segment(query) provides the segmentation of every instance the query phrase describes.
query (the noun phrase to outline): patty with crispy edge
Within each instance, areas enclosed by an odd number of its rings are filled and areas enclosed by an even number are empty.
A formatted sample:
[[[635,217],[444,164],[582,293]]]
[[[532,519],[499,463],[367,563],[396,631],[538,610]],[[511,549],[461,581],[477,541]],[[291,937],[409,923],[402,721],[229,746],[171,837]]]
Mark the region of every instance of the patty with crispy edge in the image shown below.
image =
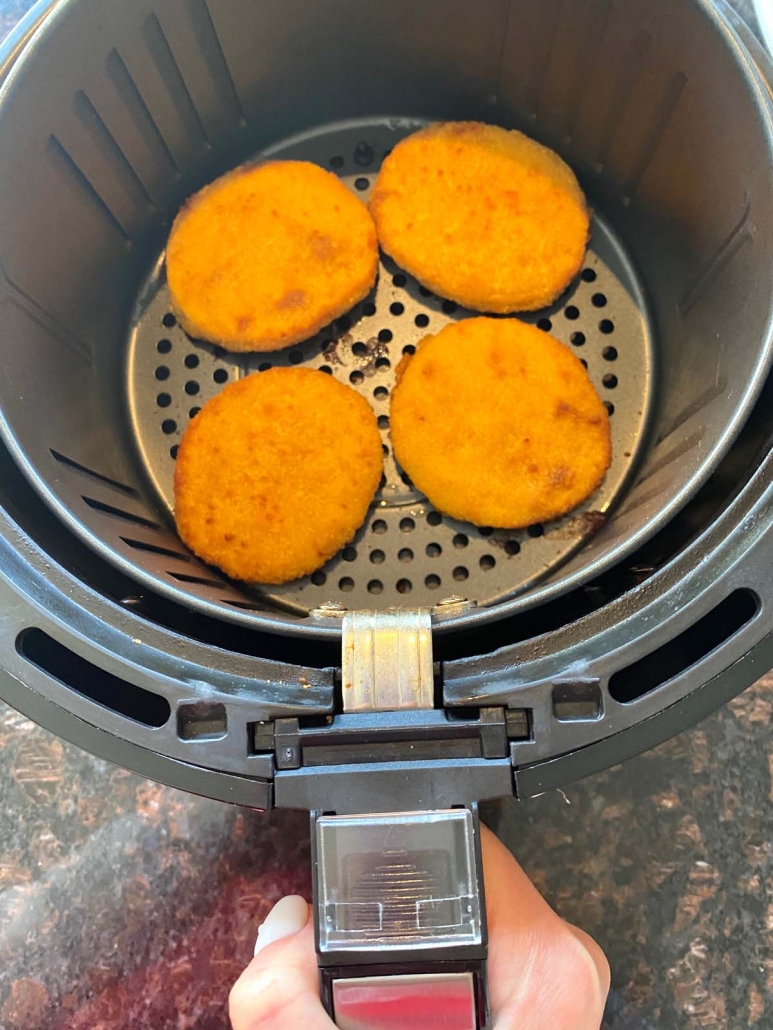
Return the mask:
[[[589,236],[589,212],[575,174],[556,153],[517,131],[474,122],[437,123],[402,140],[383,162],[370,203],[381,246],[397,263],[435,293],[477,311],[499,313],[538,309],[553,302],[580,270]]]
[[[167,277],[173,308],[181,325],[191,336],[212,342],[234,351],[273,351],[304,340],[347,311],[369,293],[376,279],[378,252],[374,223],[365,205],[346,188],[335,175],[310,162],[274,161],[238,169],[213,182],[187,201],[175,220],[166,250]]]
[[[503,528],[523,527],[567,513],[591,495],[604,478],[611,456],[609,416],[581,363],[566,346],[535,327],[516,321],[479,317],[459,321],[422,340],[414,356],[403,359],[398,368],[398,383],[391,395],[390,427],[395,457],[417,487],[442,513],[480,525]]]
[[[175,517],[180,538],[204,561],[217,566],[236,580],[278,584],[313,572],[351,540],[364,519],[382,476],[382,446],[374,412],[362,396],[324,373],[306,368],[278,368],[239,379],[206,403],[188,425],[180,443],[175,472]]]

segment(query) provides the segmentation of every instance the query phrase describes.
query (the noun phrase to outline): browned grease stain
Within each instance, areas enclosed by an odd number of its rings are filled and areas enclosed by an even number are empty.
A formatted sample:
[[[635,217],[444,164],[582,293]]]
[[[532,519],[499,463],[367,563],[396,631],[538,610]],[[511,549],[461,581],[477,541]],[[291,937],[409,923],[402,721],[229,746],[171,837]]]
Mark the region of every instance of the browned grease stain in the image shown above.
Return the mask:
[[[350,332],[344,332],[339,336],[326,341],[322,356],[328,364],[349,367],[354,371],[360,372],[366,378],[372,377],[378,370],[378,359],[389,357],[389,342],[379,340],[376,335],[364,341],[357,341]],[[361,343],[365,350],[360,354],[354,354],[352,347]]]
[[[569,518],[565,523],[549,531],[550,539],[565,540],[584,539],[596,533],[606,525],[608,517],[605,513],[595,510],[591,510]]]

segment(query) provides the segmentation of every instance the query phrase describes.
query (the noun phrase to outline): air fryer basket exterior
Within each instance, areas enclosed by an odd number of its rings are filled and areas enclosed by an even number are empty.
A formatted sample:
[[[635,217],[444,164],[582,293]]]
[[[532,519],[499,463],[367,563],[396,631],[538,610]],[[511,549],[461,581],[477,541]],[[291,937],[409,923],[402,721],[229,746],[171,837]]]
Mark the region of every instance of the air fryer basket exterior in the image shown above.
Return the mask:
[[[327,790],[351,790],[365,768],[349,765],[332,777],[276,768],[278,726],[291,738],[295,718],[324,726],[335,701],[336,648],[252,634],[252,647],[236,628],[212,642],[196,618],[140,590],[73,537],[68,526],[51,515],[6,453],[0,453],[0,635],[4,655],[0,689],[4,699],[42,724],[110,760],[179,787],[255,807],[309,803],[314,779]],[[767,389],[742,436],[712,481],[724,499],[713,506],[696,497],[682,519],[694,525],[680,554],[658,567],[637,571],[644,582],[591,609],[589,614],[532,632],[523,623],[505,622],[501,634],[453,631],[454,647],[442,656],[443,702],[448,707],[481,706],[514,714],[506,761],[428,762],[419,770],[394,765],[394,776],[381,792],[374,784],[375,806],[393,801],[396,789],[407,804],[427,790],[479,799],[513,790],[523,798],[610,764],[652,746],[723,702],[773,665],[769,604],[773,551],[769,394]],[[705,616],[742,594],[749,615],[720,645],[685,663],[664,681],[630,702],[616,700],[608,688],[615,674],[630,668],[668,642],[678,643]],[[553,686],[568,683],[595,684],[602,702],[593,720],[560,721],[550,699]],[[722,270],[738,250],[750,250],[744,233],[755,225],[749,214],[718,260]],[[36,12],[4,46],[6,63],[14,57],[36,17]],[[46,656],[54,646],[71,659],[53,666]],[[91,680],[104,683],[105,672],[114,678],[100,695]],[[144,708],[137,687],[159,703]],[[116,704],[123,693],[138,704]]]
[[[521,126],[560,150],[579,171],[591,199],[626,243],[648,290],[661,358],[648,450],[626,498],[608,523],[554,575],[522,596],[448,621],[439,631],[449,633],[539,606],[619,562],[672,518],[716,466],[743,424],[769,368],[771,285],[762,271],[773,264],[773,237],[766,223],[772,180],[769,97],[753,62],[709,4],[598,0],[580,5],[491,0],[473,7],[461,1],[365,5],[341,0],[332,8],[301,0],[270,8],[242,0],[169,0],[162,4],[69,0],[58,5],[3,89],[0,119],[0,171],[7,186],[0,221],[7,355],[5,379],[0,384],[0,425],[10,452],[64,524],[118,569],[182,604],[262,630],[335,639],[338,628],[271,610],[226,586],[213,597],[209,574],[184,554],[139,465],[124,407],[123,350],[137,291],[158,253],[180,200],[206,180],[280,138],[335,119],[364,117],[406,118],[477,117]]]

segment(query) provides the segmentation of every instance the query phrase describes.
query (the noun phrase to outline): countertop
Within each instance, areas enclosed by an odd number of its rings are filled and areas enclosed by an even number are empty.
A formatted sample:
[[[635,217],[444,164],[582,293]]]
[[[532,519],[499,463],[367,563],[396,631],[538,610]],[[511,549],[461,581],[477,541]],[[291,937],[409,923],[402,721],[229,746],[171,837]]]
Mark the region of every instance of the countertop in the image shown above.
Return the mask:
[[[257,927],[274,901],[287,892],[308,892],[308,819],[303,813],[258,814],[180,793],[111,766],[59,740],[2,705],[0,725],[0,1030],[227,1030],[227,990],[250,958]],[[773,678],[770,674],[701,725],[645,755],[568,788],[519,805],[514,802],[493,806],[488,817],[557,911],[597,937],[611,959],[613,979],[605,1026],[610,1030],[741,1030],[773,1026],[773,737]],[[0,33],[7,32],[30,5],[28,0],[0,0]],[[740,0],[736,5],[748,18],[751,4]]]

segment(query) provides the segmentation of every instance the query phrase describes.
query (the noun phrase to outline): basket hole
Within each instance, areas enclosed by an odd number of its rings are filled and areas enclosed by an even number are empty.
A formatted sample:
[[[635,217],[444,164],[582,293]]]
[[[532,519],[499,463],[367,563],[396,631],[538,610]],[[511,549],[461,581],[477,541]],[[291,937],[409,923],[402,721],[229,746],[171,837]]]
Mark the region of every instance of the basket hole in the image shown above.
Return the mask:
[[[376,312],[376,304],[372,302],[368,302],[363,305],[362,310],[363,315],[368,317],[373,316]]]
[[[354,580],[350,577],[347,576],[340,579],[338,584],[339,588],[342,592],[351,592],[354,588]]]
[[[323,373],[328,375],[332,375],[333,371],[331,367],[327,365],[320,366],[319,371]]]
[[[570,342],[575,346],[579,347],[585,344],[586,340],[584,333],[577,331],[579,332],[573,332],[570,337]]]
[[[416,351],[416,346],[409,344],[403,347],[402,351],[403,355],[413,355]]]
[[[597,277],[596,273],[593,269],[589,268],[584,268],[581,274],[581,277],[584,281],[589,282],[595,281]]]
[[[190,420],[195,417],[201,412],[201,407],[197,406],[193,406],[195,407],[190,408],[188,414]]]
[[[415,316],[414,322],[416,326],[420,328],[424,328],[428,326],[429,322],[429,317],[425,314],[421,313]]]
[[[193,380],[190,380],[185,383],[185,393],[190,396],[194,396],[198,394],[200,389],[200,386],[198,382]]]
[[[454,536],[453,541],[453,546],[458,549],[462,549],[467,547],[469,542],[469,538],[464,533],[459,533]]]
[[[355,188],[359,191],[364,191],[368,189],[369,183],[369,179],[365,177],[358,177],[355,181]]]
[[[442,311],[446,314],[450,315],[455,313],[457,311],[458,305],[457,303],[451,300],[444,300],[442,303]]]
[[[342,556],[344,560],[348,562],[354,562],[357,558],[357,551],[354,547],[348,546],[343,549]]]
[[[264,361],[259,364],[258,369],[259,372],[263,372],[267,371],[272,368],[272,363]]]
[[[415,528],[415,522],[412,518],[406,517],[401,520],[399,525],[402,532],[412,532]]]
[[[155,378],[159,381],[164,381],[168,379],[170,375],[170,371],[168,367],[163,365],[157,367],[155,371]]]
[[[427,521],[429,525],[434,526],[439,526],[442,522],[442,517],[439,512],[435,511],[430,511],[427,515]]]
[[[227,735],[227,718],[225,706],[221,703],[198,702],[193,704],[180,705],[177,712],[177,729],[178,737],[182,740],[208,740],[221,739]]]
[[[369,593],[375,595],[383,593],[383,583],[377,579],[369,581],[367,589]]]
[[[170,406],[172,399],[170,394],[163,392],[158,394],[156,400],[158,407],[165,408]]]
[[[364,380],[364,372],[357,370],[350,373],[349,380],[352,385],[357,385],[361,384]]]
[[[363,167],[372,164],[375,158],[375,153],[372,147],[367,143],[363,141],[358,143],[355,148],[353,156],[355,163]]]
[[[439,544],[435,542],[430,542],[426,547],[426,553],[428,557],[436,557],[442,554],[442,548]]]
[[[383,564],[385,560],[385,551],[378,549],[372,551],[370,555],[370,559],[371,563],[376,564]]]
[[[574,305],[570,305],[565,308],[564,313],[565,317],[569,320],[575,320],[579,317],[580,313],[579,309]]]
[[[431,291],[425,287],[420,285],[419,290],[420,294],[425,297],[428,298],[432,297],[433,295]]]
[[[327,582],[327,577],[325,573],[319,570],[311,574],[311,581],[313,585],[318,586],[322,586]]]
[[[452,575],[454,580],[460,582],[465,580],[469,577],[469,572],[467,568],[463,566],[458,566],[453,569]]]
[[[378,400],[383,400],[387,398],[389,394],[389,392],[387,388],[383,386],[377,386],[374,391],[374,397]]]
[[[603,402],[609,416],[613,415],[615,411],[615,407],[613,403],[609,401],[605,401]]]
[[[393,335],[391,330],[385,328],[380,330],[378,334],[378,338],[379,342],[386,343],[391,342]]]
[[[172,349],[172,342],[168,339],[160,339],[157,344],[157,351],[162,354],[168,354]]]
[[[198,355],[194,354],[189,354],[185,356],[184,363],[186,368],[193,369],[199,366],[199,359]]]
[[[397,287],[404,287],[407,282],[407,277],[401,273],[393,275],[392,280],[393,284]]]
[[[384,456],[388,456],[390,452],[389,448],[386,444],[382,444],[382,452]]]
[[[176,460],[179,450],[179,445],[175,444],[170,449],[170,457],[174,460]]]
[[[405,594],[411,592],[412,588],[412,583],[409,579],[403,578],[397,581],[396,586],[398,593]]]
[[[692,667],[734,635],[759,613],[759,598],[748,589],[737,589],[685,631],[644,657],[612,674],[609,684],[609,693],[615,701],[624,704],[634,702]]]
[[[544,536],[544,529],[543,525],[538,523],[533,525],[529,526],[527,530],[528,536],[535,539]]]
[[[485,554],[480,557],[479,564],[482,570],[487,571],[493,568],[496,564],[496,560],[491,554]]]
[[[225,369],[220,368],[215,370],[213,374],[213,379],[216,383],[221,384],[226,382],[229,378],[228,371]]]
[[[388,369],[392,366],[390,360],[386,357],[383,356],[378,358],[375,363],[375,367],[378,369]]]
[[[487,538],[493,535],[494,531],[492,527],[479,527],[479,532],[482,537]]]
[[[386,533],[388,527],[386,521],[381,519],[376,519],[373,523],[371,528],[372,532],[378,535],[382,535]]]
[[[432,574],[425,577],[425,586],[430,589],[437,589],[441,584],[441,580],[439,576]]]
[[[389,428],[389,416],[383,414],[378,416],[377,422],[379,429],[383,430]]]
[[[553,714],[557,721],[562,722],[598,720],[602,714],[602,698],[600,686],[597,680],[576,682],[556,683],[553,688],[552,695]]]
[[[171,328],[177,325],[177,321],[174,315],[170,312],[164,315],[162,319],[162,324],[167,328]]]
[[[538,319],[536,325],[538,329],[548,332],[552,329],[552,323],[550,319],[545,317]]]
[[[394,316],[399,316],[403,314],[405,309],[403,304],[399,302],[395,302],[390,305],[390,313]]]
[[[302,351],[295,349],[290,351],[289,356],[289,360],[291,364],[296,365],[302,363],[304,359],[304,355]]]
[[[611,362],[616,360],[618,356],[617,348],[610,346],[603,348],[602,357],[606,360]]]
[[[354,355],[360,357],[368,355],[368,348],[366,344],[362,341],[358,341],[353,344],[351,349]]]
[[[608,373],[603,376],[602,381],[603,386],[608,389],[613,389],[617,387],[618,383],[618,379],[614,374]]]
[[[341,332],[346,332],[350,330],[352,325],[351,320],[349,316],[344,315],[339,318],[335,321],[336,328]]]
[[[332,168],[337,170],[342,168],[344,164],[344,159],[341,155],[336,155],[330,158],[330,165]]]
[[[414,557],[413,551],[409,548],[402,548],[398,553],[398,558],[401,562],[406,563],[412,561]]]
[[[505,546],[505,551],[507,555],[512,556],[519,554],[521,549],[520,544],[517,540],[510,539],[506,541]]]
[[[586,360],[584,359],[580,359],[580,361],[583,367],[587,370],[588,368],[588,364]]]
[[[599,324],[599,329],[603,334],[608,335],[614,332],[614,324],[611,320],[607,319],[602,319]]]
[[[162,422],[161,428],[165,435],[169,435],[173,434],[177,429],[177,422],[172,419],[167,419]]]
[[[602,308],[606,306],[607,302],[607,298],[605,294],[598,292],[600,293],[594,293],[591,298],[593,306],[597,308]]]

